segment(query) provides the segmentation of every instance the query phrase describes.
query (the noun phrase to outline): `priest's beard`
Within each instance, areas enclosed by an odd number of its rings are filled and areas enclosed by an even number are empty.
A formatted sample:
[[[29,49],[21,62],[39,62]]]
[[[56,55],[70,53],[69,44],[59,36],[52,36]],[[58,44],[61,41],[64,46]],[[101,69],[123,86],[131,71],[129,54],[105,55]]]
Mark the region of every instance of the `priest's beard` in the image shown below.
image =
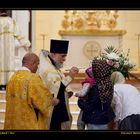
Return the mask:
[[[62,64],[55,62],[56,67],[59,69],[63,68],[63,64],[61,63]]]

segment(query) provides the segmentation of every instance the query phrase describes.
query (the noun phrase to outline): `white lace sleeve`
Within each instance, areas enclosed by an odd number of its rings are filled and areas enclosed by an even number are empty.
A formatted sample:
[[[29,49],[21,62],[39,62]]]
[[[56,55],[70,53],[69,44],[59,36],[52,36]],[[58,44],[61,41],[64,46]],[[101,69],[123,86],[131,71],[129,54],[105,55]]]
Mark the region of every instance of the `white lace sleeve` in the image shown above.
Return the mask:
[[[89,83],[85,83],[82,88],[81,91],[80,91],[74,95],[77,97],[84,97],[88,92],[90,88],[90,84]]]

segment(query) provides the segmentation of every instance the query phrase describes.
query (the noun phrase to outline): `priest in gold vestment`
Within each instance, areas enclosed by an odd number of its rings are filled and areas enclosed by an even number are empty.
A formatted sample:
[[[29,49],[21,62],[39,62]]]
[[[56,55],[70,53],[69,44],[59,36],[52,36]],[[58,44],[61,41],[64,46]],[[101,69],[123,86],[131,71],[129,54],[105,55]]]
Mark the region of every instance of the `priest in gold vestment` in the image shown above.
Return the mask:
[[[63,64],[66,59],[68,48],[69,41],[65,40],[56,40],[52,39],[51,41],[50,52],[46,51],[47,50],[42,50],[40,54],[40,64],[39,71],[38,71],[44,82],[49,88],[50,92],[54,94],[54,97],[57,97],[60,101],[60,103],[54,107],[52,107],[52,111],[50,113],[50,130],[69,130],[71,129],[72,117],[70,112],[69,103],[69,98],[70,93],[72,93],[68,87],[69,84],[71,83],[75,76],[78,72],[79,71],[77,67],[72,67],[69,72],[67,76],[66,77],[60,69],[63,67]]]
[[[52,105],[56,105],[59,101],[56,99],[54,99],[52,95],[43,83],[43,82],[39,75],[35,73],[38,67],[39,61],[39,60],[38,56],[33,53],[27,53],[23,58],[23,67],[19,70],[13,75],[8,83],[6,90],[6,107],[5,120],[4,129],[17,130],[47,130],[48,128],[48,115],[49,109]]]
[[[16,46],[18,48],[22,47],[25,48],[26,51],[29,46],[30,48],[30,44],[31,44],[29,40],[25,38],[16,22],[15,21],[15,20],[8,16],[8,10],[0,10],[0,85],[1,85],[5,86],[7,83],[9,79],[14,72],[15,68],[15,50]],[[17,45],[17,41],[18,43],[20,45]]]

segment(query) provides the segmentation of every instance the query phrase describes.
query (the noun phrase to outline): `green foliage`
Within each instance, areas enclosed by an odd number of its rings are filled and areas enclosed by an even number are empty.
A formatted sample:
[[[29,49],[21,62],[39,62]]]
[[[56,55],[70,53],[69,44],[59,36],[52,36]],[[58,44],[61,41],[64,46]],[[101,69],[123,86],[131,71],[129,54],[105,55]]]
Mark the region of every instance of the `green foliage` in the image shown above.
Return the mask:
[[[115,48],[112,46],[108,46],[108,47],[104,49],[107,54],[108,52],[108,54],[113,52],[117,54],[119,54],[119,51]]]

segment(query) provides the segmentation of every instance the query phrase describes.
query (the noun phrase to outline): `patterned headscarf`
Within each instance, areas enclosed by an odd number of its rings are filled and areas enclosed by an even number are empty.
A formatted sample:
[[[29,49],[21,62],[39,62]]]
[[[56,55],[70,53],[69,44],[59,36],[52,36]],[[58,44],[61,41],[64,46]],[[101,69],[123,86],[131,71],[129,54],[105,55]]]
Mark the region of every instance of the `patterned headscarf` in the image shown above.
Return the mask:
[[[94,71],[93,74],[93,75],[95,79],[96,84],[97,84],[100,96],[101,103],[105,103],[109,101],[109,103],[112,99],[113,95],[113,87],[112,83],[110,79],[111,73],[111,68],[107,63],[105,60],[93,60],[92,63],[92,70]]]

